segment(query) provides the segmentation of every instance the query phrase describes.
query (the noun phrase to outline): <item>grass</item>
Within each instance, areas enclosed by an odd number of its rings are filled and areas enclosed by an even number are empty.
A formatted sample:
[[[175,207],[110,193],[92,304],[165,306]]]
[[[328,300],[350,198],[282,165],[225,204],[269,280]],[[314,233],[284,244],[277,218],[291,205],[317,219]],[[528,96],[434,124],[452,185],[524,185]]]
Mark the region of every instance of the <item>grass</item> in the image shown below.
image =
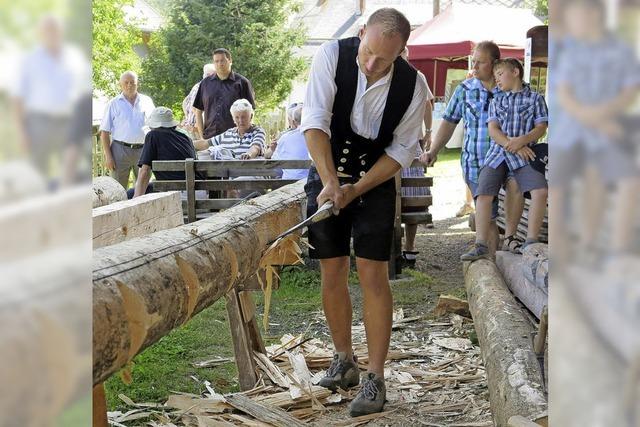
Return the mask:
[[[423,305],[433,291],[430,288],[433,283],[433,279],[427,275],[418,271],[404,268],[402,273],[409,277],[405,279],[392,282],[391,286],[395,307],[402,307],[404,308],[419,305]]]
[[[206,390],[202,384],[206,380],[210,381],[215,391],[223,393],[238,391],[237,368],[233,362],[212,368],[196,368],[191,363],[218,357],[233,357],[233,348],[224,300],[219,300],[210,307],[199,313],[185,325],[176,329],[139,355],[134,360],[131,372],[133,381],[130,385],[125,384],[119,375],[115,375],[105,382],[108,410],[124,409],[124,403],[117,397],[121,392],[136,402],[163,402],[173,391],[200,394]],[[264,336],[266,344],[275,341],[285,332],[293,333],[302,332],[305,328],[302,320],[311,318],[314,312],[321,310],[320,281],[319,272],[303,267],[287,267],[281,275],[282,282],[279,289],[273,292],[270,318],[272,322],[278,323],[280,327],[271,329]],[[261,293],[255,292],[254,297],[260,311],[263,306],[263,298]],[[262,325],[262,316],[258,315],[258,323]]]
[[[220,300],[198,314],[185,325],[176,329],[134,359],[131,371],[133,382],[129,385],[125,384],[119,375],[114,375],[104,383],[109,411],[126,409],[118,394],[123,393],[135,402],[163,402],[174,391],[198,394],[205,392],[203,381],[208,380],[216,391],[222,393],[238,391],[237,370],[233,361],[213,368],[197,368],[193,366],[194,362],[220,357],[233,357],[233,349],[224,300]],[[285,333],[303,333],[315,319],[321,308],[320,275],[318,271],[304,266],[295,266],[282,269],[280,288],[273,292],[270,316],[270,329],[262,335],[267,345],[277,341]],[[412,270],[405,270],[409,280],[393,282],[392,287],[396,307],[416,306],[423,304],[433,281],[428,275]],[[258,324],[262,324],[263,295],[256,291],[254,298],[258,307]],[[358,280],[356,272],[352,271],[349,277],[349,284],[357,287]]]

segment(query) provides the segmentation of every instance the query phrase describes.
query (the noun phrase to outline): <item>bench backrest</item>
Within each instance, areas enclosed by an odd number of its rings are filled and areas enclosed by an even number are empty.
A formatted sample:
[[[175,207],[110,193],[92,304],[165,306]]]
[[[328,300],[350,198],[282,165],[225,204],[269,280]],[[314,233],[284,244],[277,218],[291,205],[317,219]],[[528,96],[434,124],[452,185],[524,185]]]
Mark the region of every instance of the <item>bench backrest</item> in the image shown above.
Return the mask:
[[[196,199],[196,190],[220,191],[241,190],[272,190],[297,181],[276,178],[281,174],[281,169],[309,169],[312,160],[226,160],[222,161],[185,159],[187,160],[153,161],[152,166],[153,171],[174,172],[185,171],[185,180],[158,180],[153,182],[154,190],[161,191],[181,190],[187,192],[187,199],[184,204],[188,222],[196,221],[196,209],[227,209],[242,200],[234,198],[210,199]],[[198,176],[205,176],[205,179],[197,179]],[[242,179],[234,179],[242,176]]]

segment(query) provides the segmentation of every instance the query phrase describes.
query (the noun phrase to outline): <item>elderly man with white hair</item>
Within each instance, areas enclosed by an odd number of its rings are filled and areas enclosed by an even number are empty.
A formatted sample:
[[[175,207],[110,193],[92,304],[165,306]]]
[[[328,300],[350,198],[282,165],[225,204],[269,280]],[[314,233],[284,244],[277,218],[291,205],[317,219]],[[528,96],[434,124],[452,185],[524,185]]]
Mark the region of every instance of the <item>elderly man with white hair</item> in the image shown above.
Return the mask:
[[[144,126],[155,106],[151,98],[138,92],[138,75],[132,71],[125,71],[120,78],[122,93],[111,100],[107,107],[100,127],[103,150],[107,169],[112,171],[111,176],[127,189],[131,170],[137,179],[138,173],[137,165],[141,154],[145,137]]]
[[[272,143],[269,148],[265,151],[265,158],[270,158],[276,160],[306,160],[310,159],[304,136],[300,131],[299,128],[301,122],[303,105],[302,103],[292,103],[287,109],[287,114],[289,125],[289,129],[280,135],[277,141]],[[282,179],[295,179],[297,180],[307,178],[308,173],[308,169],[284,169],[282,175]]]
[[[200,134],[196,124],[196,113],[193,106],[193,102],[201,84],[202,80],[212,75],[215,74],[216,70],[215,65],[211,63],[208,63],[203,66],[203,72],[202,79],[193,86],[189,93],[184,99],[182,103],[182,107],[184,115],[184,120],[180,123],[180,127],[185,130],[191,135],[193,139],[198,139],[204,137]]]
[[[232,104],[230,111],[234,122],[237,126],[209,139],[202,139],[194,142],[195,149],[199,151],[208,149],[211,153],[213,159],[219,159],[220,150],[224,150],[228,157],[243,160],[255,158],[264,154],[265,146],[265,131],[260,127],[252,123],[254,112],[252,105],[247,99],[239,99]]]

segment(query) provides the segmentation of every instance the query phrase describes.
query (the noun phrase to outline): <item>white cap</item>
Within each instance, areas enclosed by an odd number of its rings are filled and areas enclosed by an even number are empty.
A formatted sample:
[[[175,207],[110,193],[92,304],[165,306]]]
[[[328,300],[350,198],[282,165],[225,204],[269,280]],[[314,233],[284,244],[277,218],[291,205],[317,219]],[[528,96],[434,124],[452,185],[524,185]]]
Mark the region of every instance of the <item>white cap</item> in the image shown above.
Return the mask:
[[[155,108],[151,113],[150,117],[148,121],[148,126],[153,129],[153,128],[164,127],[174,127],[178,125],[178,121],[174,120],[172,110],[166,107],[161,106]]]

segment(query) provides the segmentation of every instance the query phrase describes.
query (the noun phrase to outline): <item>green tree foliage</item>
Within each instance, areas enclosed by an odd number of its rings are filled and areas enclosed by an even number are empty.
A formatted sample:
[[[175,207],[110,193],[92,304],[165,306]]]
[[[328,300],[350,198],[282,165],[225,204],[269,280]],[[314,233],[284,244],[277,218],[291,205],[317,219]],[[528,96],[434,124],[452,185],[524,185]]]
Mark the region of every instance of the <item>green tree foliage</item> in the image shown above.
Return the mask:
[[[148,58],[143,63],[143,90],[153,98],[156,105],[164,105],[172,108],[175,113],[181,112],[180,104],[193,85],[202,78],[202,65],[212,61],[211,53],[215,48],[224,47],[232,52],[234,70],[250,79],[256,92],[256,101],[261,111],[271,110],[291,91],[292,81],[305,69],[305,61],[292,55],[292,50],[304,42],[304,31],[299,28],[288,28],[287,19],[296,6],[291,0],[191,0],[172,2],[167,12],[168,22],[164,29],[153,37]]]
[[[139,32],[133,25],[125,22],[125,17],[122,6],[133,4],[133,0],[93,0],[93,48],[92,59],[94,88],[99,89],[109,96],[113,96],[119,92],[117,83],[121,73],[128,70],[139,72],[141,68],[141,61],[134,51],[133,46],[141,41]]]
[[[544,23],[548,25],[549,21],[548,16],[548,0],[537,0],[537,3],[536,8],[534,14],[541,19]]]

